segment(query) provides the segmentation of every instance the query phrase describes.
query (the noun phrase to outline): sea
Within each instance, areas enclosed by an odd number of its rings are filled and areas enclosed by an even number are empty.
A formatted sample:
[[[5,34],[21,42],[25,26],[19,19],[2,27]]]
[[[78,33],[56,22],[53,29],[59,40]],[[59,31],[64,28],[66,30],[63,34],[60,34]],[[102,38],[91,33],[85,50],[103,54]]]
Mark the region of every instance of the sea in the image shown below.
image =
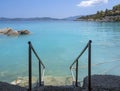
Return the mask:
[[[63,20],[59,21],[55,20],[43,21],[19,21],[15,20],[13,21],[9,21],[5,20],[7,21],[0,21],[0,29],[2,29],[8,27],[12,28],[15,30],[28,30],[31,32],[30,35],[8,36],[0,34],[0,81],[7,82],[11,83],[11,82],[15,80],[19,77],[28,77],[28,41],[32,41],[31,42],[35,50],[38,54],[40,58],[45,66],[45,77],[50,77],[46,81],[50,79],[49,85],[53,83],[53,78],[59,79],[63,78],[72,77],[71,75],[70,66],[77,57],[81,52],[88,42],[90,40],[92,40],[91,47],[91,60],[92,70],[91,68],[92,75],[96,74],[105,75],[116,75],[120,76],[120,26],[120,22],[105,22],[83,21],[67,21]],[[88,74],[88,59],[88,54],[87,49],[86,51],[81,57],[79,60],[79,80],[82,81]],[[32,54],[32,76],[38,78],[38,61],[35,56],[36,55]],[[75,71],[74,74],[75,76]]]

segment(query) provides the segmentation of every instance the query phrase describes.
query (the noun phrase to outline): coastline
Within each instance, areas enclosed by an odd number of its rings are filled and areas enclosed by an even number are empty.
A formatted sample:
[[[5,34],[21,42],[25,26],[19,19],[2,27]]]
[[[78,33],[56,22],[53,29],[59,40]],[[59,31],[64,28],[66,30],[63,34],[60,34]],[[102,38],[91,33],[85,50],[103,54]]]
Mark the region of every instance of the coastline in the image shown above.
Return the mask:
[[[112,17],[106,17],[108,18],[98,19],[91,19],[93,18],[89,19],[77,19],[73,21],[85,21],[88,22],[86,21],[90,22],[88,21],[95,22],[120,22],[120,21],[115,21],[110,18]],[[119,15],[119,17],[120,17],[120,16]]]

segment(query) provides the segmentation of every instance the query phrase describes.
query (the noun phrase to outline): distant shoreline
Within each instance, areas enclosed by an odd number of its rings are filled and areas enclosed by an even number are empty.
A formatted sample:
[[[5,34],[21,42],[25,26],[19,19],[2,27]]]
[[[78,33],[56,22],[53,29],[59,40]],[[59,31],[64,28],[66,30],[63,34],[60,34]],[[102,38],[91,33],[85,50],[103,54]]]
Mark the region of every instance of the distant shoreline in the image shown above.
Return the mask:
[[[0,20],[1,21],[18,21],[16,20],[23,21],[30,21],[43,20],[63,20],[61,19],[54,18],[46,17],[42,17],[38,18],[40,17],[30,18],[5,18],[1,17]]]

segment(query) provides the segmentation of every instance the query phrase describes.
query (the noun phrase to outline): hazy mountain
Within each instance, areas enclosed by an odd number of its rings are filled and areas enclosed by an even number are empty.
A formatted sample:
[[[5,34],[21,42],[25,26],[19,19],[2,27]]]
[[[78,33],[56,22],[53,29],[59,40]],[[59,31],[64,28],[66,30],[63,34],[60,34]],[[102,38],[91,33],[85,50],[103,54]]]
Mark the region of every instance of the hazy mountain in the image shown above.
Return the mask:
[[[23,21],[43,21],[56,20],[71,20],[71,21],[75,20],[80,17],[82,16],[80,15],[78,16],[73,16],[61,19],[48,17],[40,17],[26,18],[9,18],[1,17],[0,20],[3,21],[10,21],[8,20],[13,21],[18,21],[16,20]]]
[[[4,20],[2,21],[6,20],[4,21],[9,20],[16,21],[17,20],[22,21],[26,20],[24,21],[31,21],[36,20],[34,21],[38,20],[36,21],[41,20],[47,20],[45,21],[50,20],[60,20],[60,19],[48,17],[39,17],[27,18],[9,18],[1,17],[0,20]]]
[[[75,20],[80,17],[82,16],[80,15],[76,16],[72,16],[65,18],[62,19],[64,20]]]

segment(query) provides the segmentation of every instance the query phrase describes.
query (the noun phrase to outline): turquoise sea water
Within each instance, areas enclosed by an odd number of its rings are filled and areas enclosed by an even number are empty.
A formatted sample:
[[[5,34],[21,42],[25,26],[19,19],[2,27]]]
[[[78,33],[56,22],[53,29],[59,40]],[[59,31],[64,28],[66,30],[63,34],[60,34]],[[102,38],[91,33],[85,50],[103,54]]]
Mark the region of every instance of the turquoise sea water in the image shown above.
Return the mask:
[[[19,76],[28,76],[28,46],[27,41],[31,41],[35,49],[38,53],[41,59],[45,65],[46,67],[45,76],[64,77],[71,76],[70,72],[69,67],[84,47],[90,38],[93,42],[92,43],[92,74],[105,74],[120,75],[120,71],[119,73],[120,67],[120,23],[116,22],[91,22],[79,21],[81,22],[73,21],[0,21],[0,28],[10,27],[16,30],[27,29],[32,33],[29,35],[23,36],[13,37],[2,35],[0,35],[0,81],[3,81],[10,82],[14,80]],[[87,55],[82,55],[84,56],[80,59],[79,66],[79,79],[87,75]],[[37,76],[37,65],[37,61],[33,55],[33,76]]]

